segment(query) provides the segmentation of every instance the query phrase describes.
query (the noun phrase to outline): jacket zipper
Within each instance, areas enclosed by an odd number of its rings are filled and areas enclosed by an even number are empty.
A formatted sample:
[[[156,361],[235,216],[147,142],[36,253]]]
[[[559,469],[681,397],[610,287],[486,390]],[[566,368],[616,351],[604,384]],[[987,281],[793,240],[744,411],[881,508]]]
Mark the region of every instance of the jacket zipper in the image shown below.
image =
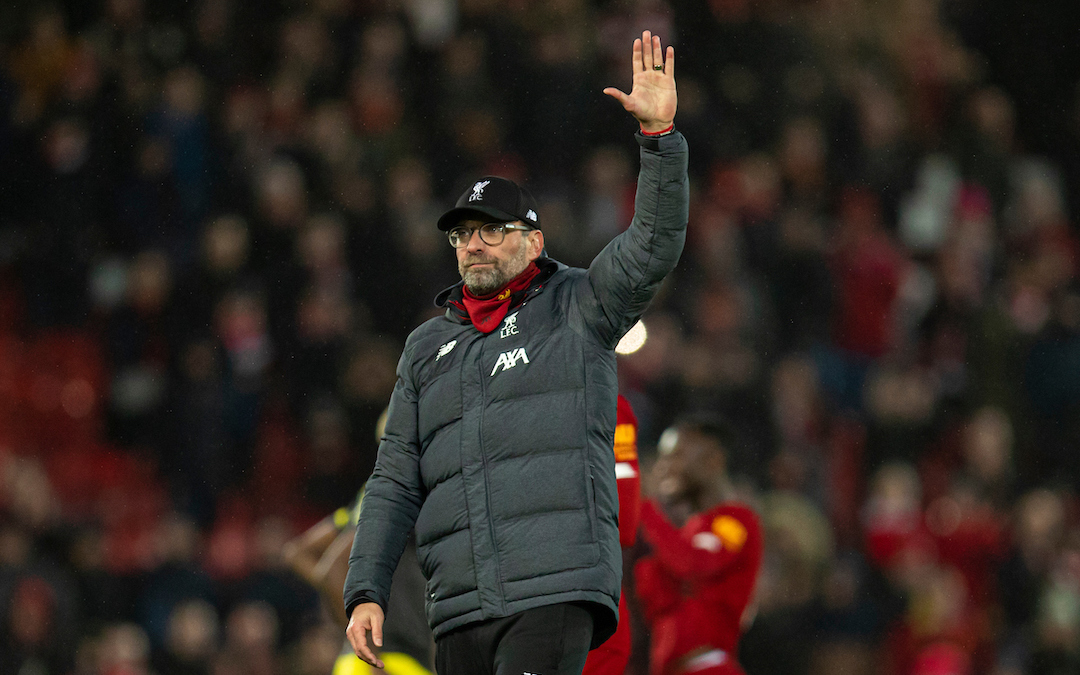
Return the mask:
[[[496,580],[498,585],[499,613],[504,615],[506,611],[500,557],[497,543],[493,509],[490,500],[489,465],[484,442],[484,421],[486,409],[487,391],[487,381],[484,376],[484,368],[482,356],[484,352],[484,338],[480,337],[479,344],[477,366],[481,387],[482,399],[480,407],[480,427],[478,431],[479,447],[484,472],[484,493],[492,547],[496,571]]]

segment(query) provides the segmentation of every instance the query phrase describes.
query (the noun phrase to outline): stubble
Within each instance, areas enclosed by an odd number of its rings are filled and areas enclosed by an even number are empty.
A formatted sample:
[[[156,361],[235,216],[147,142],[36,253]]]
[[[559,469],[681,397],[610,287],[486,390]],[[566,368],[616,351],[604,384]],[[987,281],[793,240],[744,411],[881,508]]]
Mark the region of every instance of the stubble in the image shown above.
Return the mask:
[[[459,272],[466,286],[473,295],[483,297],[496,292],[512,280],[528,266],[526,239],[521,237],[517,250],[508,257],[501,260],[485,255],[468,256],[458,262]],[[491,263],[490,267],[475,268],[470,266],[478,263]]]

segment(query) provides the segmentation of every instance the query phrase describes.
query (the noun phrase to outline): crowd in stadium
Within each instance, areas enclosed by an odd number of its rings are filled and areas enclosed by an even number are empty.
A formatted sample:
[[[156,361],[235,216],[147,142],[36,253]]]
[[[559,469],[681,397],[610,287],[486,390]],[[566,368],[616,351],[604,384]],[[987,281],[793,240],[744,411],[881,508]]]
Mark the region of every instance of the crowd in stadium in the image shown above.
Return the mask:
[[[731,462],[741,495],[760,515],[766,537],[756,616],[738,655],[749,675],[834,673],[1051,675],[1080,669],[1080,239],[1080,61],[1074,49],[1080,13],[1068,3],[979,3],[962,0],[401,0],[7,2],[0,10],[0,672],[24,675],[327,675],[343,640],[313,591],[284,567],[283,543],[353,498],[375,463],[377,421],[389,398],[404,335],[435,312],[433,296],[458,280],[451,249],[434,222],[472,180],[485,173],[511,177],[537,196],[551,257],[581,267],[630,221],[637,168],[632,121],[601,89],[630,86],[625,46],[647,26],[678,49],[679,127],[691,146],[692,211],[684,257],[645,317],[646,343],[620,360],[620,389],[637,413],[642,467],[646,476],[661,432],[683,412],[721,413],[739,431]],[[648,635],[635,615],[635,654],[646,654]],[[627,671],[646,675],[643,655]]]

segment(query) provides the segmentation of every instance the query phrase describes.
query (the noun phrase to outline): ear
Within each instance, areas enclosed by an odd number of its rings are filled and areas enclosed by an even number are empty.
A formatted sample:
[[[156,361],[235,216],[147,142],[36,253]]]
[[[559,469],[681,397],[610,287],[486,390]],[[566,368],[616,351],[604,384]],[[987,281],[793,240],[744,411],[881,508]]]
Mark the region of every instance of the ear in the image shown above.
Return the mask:
[[[544,250],[544,233],[540,230],[534,230],[527,233],[527,257],[530,262],[538,258]]]

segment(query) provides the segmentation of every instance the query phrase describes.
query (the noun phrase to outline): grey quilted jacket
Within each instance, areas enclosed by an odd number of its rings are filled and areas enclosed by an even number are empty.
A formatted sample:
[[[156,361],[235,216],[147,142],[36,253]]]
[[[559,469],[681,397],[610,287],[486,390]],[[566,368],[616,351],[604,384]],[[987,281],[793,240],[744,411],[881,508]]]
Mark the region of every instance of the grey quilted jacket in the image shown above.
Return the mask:
[[[411,529],[415,528],[418,557],[427,582],[426,615],[435,636],[469,623],[511,615],[526,609],[561,602],[585,602],[595,616],[594,647],[609,637],[617,622],[621,572],[613,446],[617,391],[614,347],[625,332],[636,322],[681,254],[688,217],[687,144],[677,131],[661,138],[638,137],[641,164],[633,220],[627,231],[614,238],[586,270],[540,258],[540,273],[521,295],[499,329],[484,335],[450,302],[461,295],[461,283],[443,292],[437,300],[447,314],[423,323],[408,338],[399,363],[385,431],[358,525],[344,592],[347,612],[361,602],[376,602],[386,609],[393,572]]]

